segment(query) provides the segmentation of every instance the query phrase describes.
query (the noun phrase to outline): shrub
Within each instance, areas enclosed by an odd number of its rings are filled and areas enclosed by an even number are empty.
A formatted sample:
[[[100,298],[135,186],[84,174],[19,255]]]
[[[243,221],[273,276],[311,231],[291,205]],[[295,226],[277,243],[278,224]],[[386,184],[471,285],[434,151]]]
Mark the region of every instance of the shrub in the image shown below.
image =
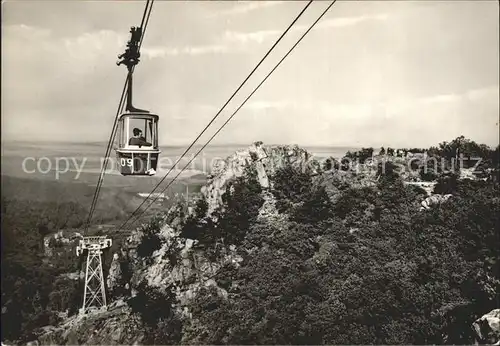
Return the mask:
[[[150,223],[143,228],[143,235],[141,239],[141,243],[137,247],[137,254],[143,258],[147,258],[151,256],[153,252],[160,249],[162,245],[162,241],[159,236],[158,233],[160,229],[161,225],[161,218],[154,218]]]
[[[452,194],[456,192],[458,187],[458,177],[456,174],[452,173],[450,174],[444,174],[440,175],[435,186],[434,187],[434,193],[439,194]]]

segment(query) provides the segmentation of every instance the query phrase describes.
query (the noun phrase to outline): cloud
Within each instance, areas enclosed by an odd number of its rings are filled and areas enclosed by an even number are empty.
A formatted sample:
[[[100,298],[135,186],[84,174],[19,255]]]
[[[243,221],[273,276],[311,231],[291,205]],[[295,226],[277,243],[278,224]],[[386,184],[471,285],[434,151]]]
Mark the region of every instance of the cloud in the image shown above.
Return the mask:
[[[498,86],[488,87],[468,90],[462,93],[458,93],[434,95],[418,98],[397,99],[384,102],[369,104],[348,104],[334,103],[324,100],[305,101],[299,100],[285,100],[277,101],[261,100],[249,102],[243,107],[253,111],[258,111],[272,109],[283,111],[289,111],[293,110],[303,112],[320,113],[329,116],[335,117],[339,114],[349,114],[349,118],[369,117],[382,115],[386,117],[388,113],[398,113],[410,109],[416,109],[425,106],[436,106],[436,104],[454,104],[470,100],[477,101],[494,100],[498,98],[499,90]]]
[[[482,99],[487,97],[498,100],[499,92],[499,87],[497,86],[491,86],[493,87],[478,89],[470,90],[464,94],[470,100],[475,100]]]
[[[102,51],[106,50],[109,51],[113,50],[118,54],[125,46],[128,36],[109,30],[101,30],[85,33],[74,37],[66,38],[60,38],[54,37],[53,32],[49,29],[21,24],[19,25],[8,25],[4,27],[3,37],[5,41],[13,55],[22,56],[27,55],[32,60],[34,52],[38,52],[37,56],[40,57],[40,53],[45,52],[42,55],[54,54],[68,62],[69,58],[77,64],[84,62],[91,63],[90,59],[100,59],[103,55]]]
[[[162,58],[168,56],[176,56],[180,54],[180,50],[176,48],[160,47],[156,47],[152,46],[154,47],[142,47],[141,50],[141,56],[143,57],[147,57],[151,59],[158,58]]]
[[[162,47],[158,46],[154,47],[147,47],[141,48],[141,55],[152,59],[157,58],[163,58],[168,56],[172,56],[187,55],[194,56],[206,54],[223,53],[228,52],[230,48],[226,45],[216,44],[211,44],[207,45],[190,46],[178,47]]]
[[[129,39],[129,35],[109,30],[100,30],[86,33],[73,37],[54,38],[50,30],[21,24],[22,25],[11,25],[5,26],[3,36],[9,44],[14,44],[17,46],[30,42],[30,46],[36,45],[40,48],[56,52],[56,46],[60,56],[64,55],[68,62],[68,57],[77,64],[84,61],[91,66],[93,60],[102,59],[103,56],[111,59],[118,60],[117,55],[123,52],[126,47],[126,43]],[[223,44],[208,44],[204,45],[198,45],[177,47],[161,46],[145,46],[141,48],[141,56],[151,59],[172,56],[188,55],[193,56],[218,53],[223,53],[229,51],[230,46]],[[22,51],[18,46],[17,52]],[[26,54],[30,49],[25,49]],[[59,47],[63,47],[62,52]]]
[[[285,1],[250,1],[246,2],[234,2],[235,6],[236,7],[226,10],[219,11],[207,17],[216,17],[234,15],[242,14],[247,13],[251,11],[267,8],[285,3]]]
[[[260,139],[266,141],[276,141],[276,129],[280,128],[279,133],[280,142],[304,143],[311,145],[354,145],[385,146],[429,146],[445,140],[454,138],[462,134],[477,141],[493,145],[498,142],[498,112],[498,86],[474,89],[458,93],[448,93],[376,103],[335,103],[328,100],[252,100],[241,110],[242,114],[234,120],[227,132],[244,142]],[[254,128],[251,133],[247,128]]]
[[[75,59],[85,60],[92,59],[97,59],[103,56],[103,51],[105,50],[109,51],[114,50],[117,54],[125,49],[125,44],[128,39],[128,35],[120,34],[110,30],[101,30],[83,34],[76,37],[68,38],[63,38],[62,41],[63,45],[70,56]]]
[[[288,108],[292,106],[289,102],[281,101],[275,102],[277,101],[253,101],[253,102],[246,103],[244,107],[248,109],[257,111],[269,109],[281,109]]]
[[[163,105],[161,108],[161,113],[171,121],[185,121],[190,118],[207,118],[211,117],[215,115],[219,109],[215,106],[206,104],[196,104],[173,104]]]
[[[465,95],[455,94],[439,94],[441,95],[437,95],[429,97],[423,98],[417,101],[418,102],[422,104],[444,103],[455,102],[462,99]]]
[[[3,40],[2,66],[6,72],[2,75],[2,82],[9,86],[8,90],[2,92],[3,109],[12,117],[14,113],[18,119],[9,122],[34,123],[29,117],[30,110],[39,110],[33,117],[62,118],[66,123],[78,115],[74,108],[82,109],[81,113],[85,113],[83,105],[93,104],[93,111],[115,101],[101,96],[114,84],[115,77],[121,76],[122,69],[115,66],[118,55],[125,46],[126,36],[110,30],[98,30],[71,37],[56,37],[55,32],[42,28],[20,24],[20,25],[4,25]],[[43,115],[42,109],[52,116]],[[74,117],[67,117],[67,113],[72,113]]]
[[[260,44],[269,39],[277,38],[282,32],[281,30],[261,30],[263,31],[249,32],[226,31],[213,43],[197,45],[190,45],[178,47],[164,46],[150,46],[141,48],[141,55],[150,59],[181,56],[184,55],[193,56],[197,56],[209,54],[216,54],[240,51],[248,48],[247,43],[256,43]],[[128,39],[128,35],[120,34],[113,31],[106,30],[102,30],[97,32],[86,33],[75,38],[64,39],[63,44],[73,57],[78,56],[84,57],[88,59],[91,53],[93,57],[99,55],[104,48],[115,47],[118,51],[123,48],[125,43]],[[379,15],[352,17],[344,17],[325,20],[319,23],[316,27],[320,28],[345,27],[355,25],[362,22],[370,20],[384,20],[388,17],[385,13]],[[271,1],[269,2],[252,2],[240,7],[235,8],[227,11],[229,13],[242,13],[257,9],[274,6],[283,2],[277,1]],[[292,28],[290,32],[303,31],[309,27],[305,25],[297,25]],[[25,34],[31,34],[32,29],[28,28],[24,28]],[[38,32],[37,35],[47,35],[47,33]],[[238,43],[241,45],[234,45]]]
[[[270,37],[277,37],[281,31],[275,30],[264,30],[262,31],[253,32],[247,33],[249,32],[244,32],[226,31],[223,37],[225,40],[237,42],[241,43],[245,43],[253,41],[259,43],[261,43]]]
[[[319,28],[343,27],[352,26],[363,22],[372,21],[384,21],[389,18],[388,14],[379,14],[375,15],[366,15],[354,17],[346,17],[334,18],[325,20],[318,23],[316,27]],[[301,29],[305,29],[307,26],[301,26]]]
[[[420,104],[422,105],[442,103],[451,103],[470,100],[474,101],[479,100],[489,99],[492,97],[498,96],[499,90],[499,86],[492,86],[476,89],[471,89],[461,93],[457,93],[441,94],[424,97],[411,100],[411,99],[406,102],[412,104]]]
[[[369,15],[353,17],[346,17],[334,18],[321,21],[314,28],[323,29],[345,27],[353,26],[364,22],[376,20],[377,21],[384,21],[390,17],[386,14],[379,14],[375,15]],[[223,36],[224,39],[233,42],[245,43],[252,42],[261,43],[270,38],[277,38],[282,31],[278,30],[261,30],[263,31],[249,32],[244,32],[226,31]],[[303,31],[307,30],[310,25],[295,25],[289,32]]]
[[[19,37],[31,38],[36,39],[44,39],[48,38],[51,34],[51,30],[44,28],[22,24],[17,25],[7,25],[2,27],[3,35]]]

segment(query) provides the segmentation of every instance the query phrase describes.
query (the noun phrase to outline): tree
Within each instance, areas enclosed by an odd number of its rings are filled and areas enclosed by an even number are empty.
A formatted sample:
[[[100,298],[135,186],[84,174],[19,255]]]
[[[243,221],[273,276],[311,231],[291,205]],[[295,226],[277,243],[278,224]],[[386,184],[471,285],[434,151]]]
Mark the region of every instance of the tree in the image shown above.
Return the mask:
[[[136,296],[128,300],[128,303],[131,308],[133,313],[138,313],[140,316],[146,331],[146,338],[145,342],[148,344],[178,344],[181,338],[181,333],[182,325],[173,308],[176,299],[171,287],[165,287],[165,294],[149,286],[144,280],[137,289],[138,292]]]
[[[397,171],[397,167],[393,162],[389,161],[383,161],[378,164],[377,169],[377,176],[386,181],[393,181],[399,178],[399,174]]]
[[[355,151],[356,152],[346,151],[348,152],[344,155],[344,159],[345,158],[353,160],[356,160],[358,157],[359,152]]]
[[[250,226],[256,219],[264,200],[261,195],[262,189],[257,177],[257,173],[254,167],[249,166],[245,171],[243,176],[238,178],[232,183],[227,186],[225,194],[222,196],[223,202],[223,210],[220,214],[221,216],[217,225],[218,230],[225,243],[238,245],[242,242]]]
[[[340,167],[340,163],[335,159],[331,157],[326,159],[322,167],[323,171],[328,172],[332,170],[338,170]]]
[[[290,211],[293,207],[293,205],[302,201],[303,197],[306,193],[310,192],[313,187],[312,179],[310,173],[301,171],[301,170],[290,165],[286,165],[286,166],[279,168],[275,173],[272,179],[273,180],[274,188],[272,192],[277,201],[277,207],[279,212],[286,213]]]
[[[2,258],[1,262],[2,278],[1,286],[2,296],[2,336],[5,340],[18,341],[23,344],[33,338],[33,334],[36,329],[44,325],[56,322],[57,316],[55,312],[50,310],[50,294],[53,290],[54,280],[60,273],[62,267],[52,267],[44,261],[43,247],[40,239],[41,235],[38,231],[37,224],[41,206],[34,203],[12,200],[7,201],[2,195],[2,226],[1,230],[2,238]]]
[[[332,216],[333,210],[333,205],[323,186],[314,186],[311,190],[306,192],[304,195],[301,203],[294,207],[291,216],[292,220],[304,223],[314,223],[327,220]]]
[[[307,343],[318,340],[302,326],[304,312],[310,310],[321,297],[317,291],[313,276],[303,274],[304,267],[299,258],[287,252],[283,254],[273,251],[260,250],[257,256],[252,256],[249,262],[239,272],[238,280],[243,280],[246,284],[242,286],[237,298],[225,302],[213,291],[204,296],[198,298],[193,314],[194,319],[201,321],[205,329],[206,338],[204,342],[215,344],[225,343],[232,344],[286,344]]]

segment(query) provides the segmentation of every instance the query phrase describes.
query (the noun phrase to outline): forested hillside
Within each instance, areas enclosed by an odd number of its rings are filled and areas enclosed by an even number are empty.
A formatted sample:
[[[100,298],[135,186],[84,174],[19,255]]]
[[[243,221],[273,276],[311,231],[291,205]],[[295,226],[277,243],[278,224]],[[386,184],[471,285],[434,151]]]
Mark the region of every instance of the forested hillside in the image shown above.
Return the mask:
[[[396,168],[403,156],[381,154],[390,158],[370,166],[371,170],[360,173],[333,158],[320,163],[298,147],[264,147],[259,142],[246,151],[228,158],[227,162],[238,162],[237,172],[230,175],[227,167],[214,170],[193,211],[179,205],[161,214],[129,238],[120,253],[119,269],[111,279],[110,300],[127,302],[117,314],[121,332],[116,336],[117,327],[89,320],[55,328],[49,334],[40,332],[36,327],[57,322],[37,315],[37,306],[54,308],[50,276],[57,274],[49,272],[30,286],[11,283],[5,291],[2,279],[2,317],[10,316],[9,339],[26,338],[26,330],[32,330],[42,342],[71,343],[69,335],[81,335],[83,343],[200,344],[466,344],[486,341],[472,326],[477,319],[500,306],[499,242],[500,190],[498,182],[498,149],[488,149],[461,137],[427,151],[427,155],[444,159],[447,168],[435,170],[434,197],[447,196],[422,209],[422,202],[429,197],[423,189],[406,183],[408,176],[423,181],[425,161],[415,162],[415,175]],[[26,275],[34,275],[38,257],[29,262],[13,259],[28,258],[41,250],[35,246],[36,235],[17,232],[15,252],[2,259],[2,270],[32,270]],[[449,169],[451,160],[468,148],[479,148],[484,151],[470,155],[482,155],[481,175],[473,179],[462,179],[460,168]],[[21,308],[22,325],[14,321],[14,311],[6,302],[22,296],[33,297],[38,294],[42,302]],[[67,298],[61,310],[71,309],[72,299]],[[365,150],[345,158],[367,156]],[[86,331],[100,330],[92,335],[85,339]],[[30,242],[20,240],[29,236],[34,239]],[[270,165],[279,158],[281,165]]]

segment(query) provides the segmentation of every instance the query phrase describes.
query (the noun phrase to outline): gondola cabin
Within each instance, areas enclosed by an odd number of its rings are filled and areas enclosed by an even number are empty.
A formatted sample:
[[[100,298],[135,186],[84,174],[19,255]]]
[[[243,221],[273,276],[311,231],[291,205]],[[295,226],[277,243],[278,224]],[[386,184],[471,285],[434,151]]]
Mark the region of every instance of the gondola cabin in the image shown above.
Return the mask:
[[[119,117],[117,127],[118,145],[115,149],[117,156],[117,164],[122,175],[130,175],[151,176],[156,173],[158,160],[160,152],[158,145],[158,116],[150,113],[132,112],[123,114]]]

